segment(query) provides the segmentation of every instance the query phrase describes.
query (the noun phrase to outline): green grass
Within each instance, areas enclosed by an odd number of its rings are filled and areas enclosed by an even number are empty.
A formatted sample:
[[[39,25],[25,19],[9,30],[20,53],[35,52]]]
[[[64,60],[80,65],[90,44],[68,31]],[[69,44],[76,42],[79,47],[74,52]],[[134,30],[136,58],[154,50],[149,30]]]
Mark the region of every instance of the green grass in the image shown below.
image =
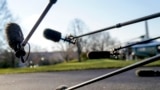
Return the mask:
[[[74,61],[68,62],[66,64],[66,62],[59,64],[47,66],[42,66],[34,68],[14,68],[0,69],[0,74],[8,74],[21,73],[25,73],[40,72],[47,72],[60,71],[73,70],[77,70],[92,69],[96,69],[111,68],[118,68],[126,66],[136,62],[138,61],[132,61],[116,60],[101,59],[99,60],[89,60],[81,62]],[[151,63],[145,66],[160,66],[160,61],[155,61],[157,62]]]

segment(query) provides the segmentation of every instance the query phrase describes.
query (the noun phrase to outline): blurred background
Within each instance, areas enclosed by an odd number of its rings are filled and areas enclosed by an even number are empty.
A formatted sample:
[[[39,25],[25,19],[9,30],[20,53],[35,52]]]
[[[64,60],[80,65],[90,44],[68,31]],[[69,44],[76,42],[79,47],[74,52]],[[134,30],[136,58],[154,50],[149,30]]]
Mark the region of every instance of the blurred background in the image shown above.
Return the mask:
[[[77,45],[72,45],[68,43],[64,43],[63,41],[56,43],[52,41],[48,40],[43,37],[43,32],[45,28],[50,28],[61,32],[64,37],[71,34],[71,35],[75,36],[87,33],[93,31],[101,29],[119,23],[135,19],[141,17],[159,12],[160,5],[159,7],[160,0],[133,0],[135,1],[127,0],[123,0],[119,1],[115,0],[100,0],[102,1],[94,0],[68,0],[66,1],[62,0],[58,0],[57,2],[50,10],[31,38],[29,42],[31,45],[31,53],[28,62],[22,63],[15,57],[14,52],[10,49],[6,43],[4,32],[5,27],[7,23],[11,22],[15,22],[21,26],[25,38],[32,28],[42,12],[45,8],[48,3],[48,0],[0,0],[1,5],[0,6],[0,35],[1,33],[0,42],[0,67],[6,68],[7,67],[18,67],[29,66],[34,65],[35,66],[56,64],[62,62],[66,61],[67,62],[71,60],[76,59],[80,62],[87,59],[86,53],[90,51],[101,51],[110,50],[116,47],[139,41],[145,40],[151,38],[156,37],[160,35],[158,32],[160,28],[159,22],[160,18],[158,18],[126,26],[121,28],[103,32],[77,39],[79,43],[75,44]],[[144,51],[144,47],[147,46],[140,47],[140,51],[143,51],[136,55],[135,53],[139,53],[138,49],[133,48],[132,53],[131,51],[130,55],[126,54],[119,57],[124,60],[144,58],[152,56],[158,53],[157,51],[159,44],[158,40],[154,46],[155,48],[149,49],[149,51]],[[157,50],[151,54],[153,55],[147,54],[141,56],[137,56],[145,52],[149,52],[155,50]],[[26,51],[29,48],[26,46]],[[135,47],[139,49],[139,46]]]

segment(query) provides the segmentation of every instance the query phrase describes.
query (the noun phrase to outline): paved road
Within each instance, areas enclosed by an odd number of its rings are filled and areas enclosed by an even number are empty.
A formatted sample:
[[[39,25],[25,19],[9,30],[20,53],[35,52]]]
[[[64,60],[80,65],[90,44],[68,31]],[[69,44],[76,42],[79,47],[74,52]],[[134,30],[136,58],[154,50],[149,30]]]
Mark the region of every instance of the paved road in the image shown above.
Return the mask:
[[[70,86],[80,83],[87,80],[91,79],[100,75],[105,74],[114,70],[116,69],[102,69],[100,70],[91,70],[73,71],[57,72],[39,73],[20,74],[1,75],[0,76],[0,90],[55,90],[55,88],[63,84]],[[135,70],[137,69],[134,69],[118,75],[114,76],[98,82],[86,86],[76,90],[160,90],[160,77],[137,77],[135,74]],[[160,70],[160,67],[158,67],[154,69]]]

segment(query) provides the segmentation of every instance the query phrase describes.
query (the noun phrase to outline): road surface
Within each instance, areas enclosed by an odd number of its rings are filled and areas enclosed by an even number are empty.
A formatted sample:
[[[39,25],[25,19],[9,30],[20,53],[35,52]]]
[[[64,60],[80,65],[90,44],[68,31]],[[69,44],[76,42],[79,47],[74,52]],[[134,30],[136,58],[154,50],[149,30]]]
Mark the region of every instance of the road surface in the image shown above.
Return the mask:
[[[65,85],[71,86],[85,81],[91,79],[100,75],[102,75],[115,70],[116,69],[101,69],[99,70],[86,70],[74,71],[56,72],[35,73],[21,74],[14,74],[4,75],[0,75],[0,90],[54,90],[59,86],[64,84]],[[109,78],[97,82],[83,87],[76,90],[160,90],[160,77],[137,77],[135,74],[135,70],[137,70],[138,69],[134,69]],[[160,70],[160,67],[157,67],[153,69]]]

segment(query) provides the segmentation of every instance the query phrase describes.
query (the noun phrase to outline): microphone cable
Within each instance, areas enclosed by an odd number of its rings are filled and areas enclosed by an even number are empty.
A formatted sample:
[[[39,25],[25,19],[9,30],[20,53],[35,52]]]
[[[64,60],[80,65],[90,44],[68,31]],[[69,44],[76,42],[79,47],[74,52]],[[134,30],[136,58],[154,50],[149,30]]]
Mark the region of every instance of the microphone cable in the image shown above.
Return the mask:
[[[31,47],[29,43],[27,43],[28,47],[28,53],[25,59],[24,60],[23,56],[20,57],[22,62],[24,63],[29,59],[30,53],[30,49]]]

